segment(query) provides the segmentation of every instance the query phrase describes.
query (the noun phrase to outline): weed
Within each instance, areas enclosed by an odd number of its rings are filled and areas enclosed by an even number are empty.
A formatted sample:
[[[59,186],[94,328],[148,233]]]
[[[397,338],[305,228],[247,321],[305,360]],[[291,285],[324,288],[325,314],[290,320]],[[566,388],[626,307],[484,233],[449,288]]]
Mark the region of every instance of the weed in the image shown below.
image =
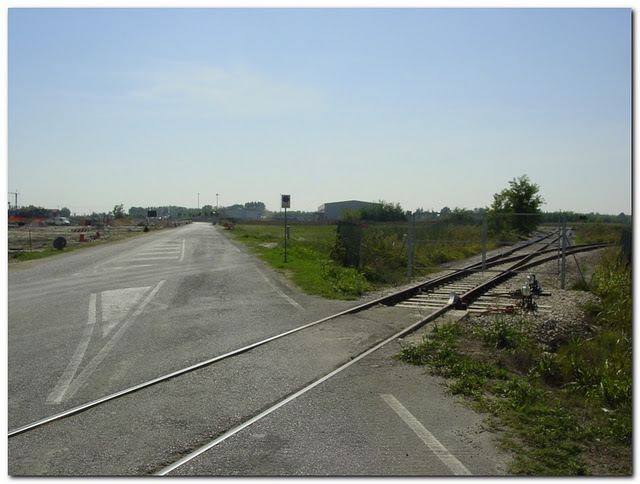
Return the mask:
[[[483,394],[483,390],[488,379],[473,372],[463,372],[456,381],[449,386],[449,389],[452,394],[459,394],[471,397],[477,400],[481,400]]]
[[[586,224],[574,224],[575,234],[575,240],[576,244],[607,243],[615,243],[619,242],[622,232],[626,225],[607,223],[588,223]]]
[[[593,473],[585,458],[593,442],[607,442],[611,445],[631,445],[631,411],[624,404],[630,396],[631,388],[621,379],[608,384],[601,376],[586,374],[592,364],[581,364],[583,351],[590,351],[593,360],[601,360],[606,354],[600,372],[621,373],[616,364],[627,360],[611,356],[621,348],[630,349],[630,342],[614,340],[612,335],[603,334],[598,352],[591,345],[591,341],[573,340],[567,346],[565,352],[558,354],[543,352],[522,331],[522,322],[498,318],[495,325],[481,330],[469,329],[461,323],[451,323],[438,327],[419,344],[407,345],[393,358],[415,364],[429,366],[430,373],[451,379],[448,390],[452,393],[466,396],[474,402],[476,408],[490,411],[494,422],[509,429],[503,436],[503,445],[516,453],[510,469],[514,474],[542,476],[587,475]],[[625,454],[608,451],[595,463],[591,452],[590,464],[599,466],[600,473],[628,475],[631,464],[623,461]],[[483,341],[487,354],[479,361],[478,347],[468,340],[478,337]],[[598,401],[611,403],[611,408],[593,406],[597,394]],[[459,348],[473,348],[474,357],[464,354]],[[582,400],[577,395],[587,396],[586,388],[594,395]],[[583,382],[580,390],[574,385],[565,382]],[[488,364],[486,360],[493,360],[500,368]],[[486,357],[493,352],[498,352],[492,359]],[[518,372],[527,368],[523,375]]]
[[[522,346],[527,339],[519,328],[514,325],[513,321],[505,318],[498,318],[495,323],[491,327],[478,329],[477,332],[484,342],[484,343],[497,349],[507,349],[512,350]]]
[[[535,375],[539,376],[545,383],[557,386],[563,383],[564,379],[561,366],[555,353],[546,352],[542,352],[538,361]]]
[[[357,269],[343,267],[328,258],[335,240],[336,227],[331,225],[308,226],[304,225],[292,225],[290,238],[287,243],[287,263],[284,262],[284,244],[282,227],[278,225],[238,224],[231,234],[237,241],[246,245],[264,261],[287,276],[306,293],[334,299],[354,299],[372,289],[372,286]]]

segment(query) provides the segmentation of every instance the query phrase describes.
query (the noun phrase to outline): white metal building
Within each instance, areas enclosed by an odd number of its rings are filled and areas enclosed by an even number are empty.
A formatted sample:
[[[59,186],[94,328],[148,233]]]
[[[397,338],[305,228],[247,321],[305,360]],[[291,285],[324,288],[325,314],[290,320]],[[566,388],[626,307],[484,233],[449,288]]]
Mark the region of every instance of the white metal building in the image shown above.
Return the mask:
[[[321,220],[332,221],[339,220],[345,210],[361,210],[363,207],[377,205],[376,203],[354,200],[349,201],[331,202],[323,204],[317,209]]]

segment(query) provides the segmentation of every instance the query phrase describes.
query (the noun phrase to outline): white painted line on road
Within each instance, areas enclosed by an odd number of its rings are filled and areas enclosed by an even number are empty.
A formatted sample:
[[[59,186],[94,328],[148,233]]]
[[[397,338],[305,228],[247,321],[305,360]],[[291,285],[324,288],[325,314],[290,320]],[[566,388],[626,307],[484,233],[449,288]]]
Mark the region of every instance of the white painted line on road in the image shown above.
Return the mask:
[[[162,280],[151,290],[141,304],[137,308],[128,320],[124,322],[108,342],[100,351],[87,365],[80,375],[69,385],[68,394],[68,398],[72,397],[86,382],[98,366],[104,359],[115,345],[121,338],[130,325],[136,320],[166,281]]]
[[[136,261],[157,260],[174,260],[178,258],[178,254],[176,253],[174,254],[157,255],[153,256],[139,256],[132,259],[131,260],[131,261],[136,262]]]
[[[185,255],[186,243],[186,239],[183,238],[182,241],[182,247],[181,254],[179,260],[181,263],[184,259]]]
[[[104,338],[126,319],[134,308],[138,306],[149,291],[149,287],[134,287],[111,290],[102,292],[100,301],[101,313],[101,318],[100,325],[102,332],[102,337]]]
[[[202,454],[206,452],[239,432],[255,423],[267,416],[321,384],[355,364],[372,353],[373,353],[396,339],[414,330],[418,326],[423,324],[420,320],[409,327],[404,329],[357,356],[333,371],[315,381],[281,401],[257,415],[226,432],[212,441],[204,445],[154,474],[162,476],[166,475]],[[324,319],[296,329],[291,332],[279,335],[278,338],[283,336],[320,323],[329,319]],[[262,341],[260,344],[271,340]]]
[[[156,265],[152,264],[125,264],[127,265],[119,266],[115,266],[118,267],[125,267],[128,269],[134,269],[148,267],[152,267]]]
[[[273,283],[263,272],[256,268],[256,269],[267,283],[270,285],[273,290],[277,292],[280,296],[286,300],[295,307],[299,309],[303,309],[300,305],[299,303],[298,303],[283,292],[273,284]]]
[[[162,280],[150,290],[145,298],[136,309],[133,313],[120,327],[92,360],[88,363],[84,369],[75,379],[73,378],[82,359],[91,334],[86,331],[69,365],[72,370],[69,375],[63,374],[64,379],[62,378],[52,393],[55,397],[50,403],[60,403],[63,398],[70,398],[84,385],[91,375],[125,333],[129,326],[136,320],[166,281]],[[92,316],[95,323],[95,311]],[[92,294],[92,302],[96,295]],[[90,323],[91,328],[96,324]],[[92,319],[90,309],[90,320]],[[96,307],[95,300],[93,306]]]
[[[90,299],[87,323],[79,344],[70,361],[55,387],[46,400],[46,404],[59,404],[74,377],[87,349],[96,321],[97,303],[97,297],[96,293],[91,293]]]
[[[413,416],[393,395],[387,394],[381,394],[382,399],[388,404],[430,449],[455,475],[471,475],[471,472],[436,439],[422,424],[422,423]]]
[[[150,254],[165,253],[172,250],[176,251],[179,250],[179,246],[175,245],[177,244],[172,244],[172,245],[164,247],[147,248],[143,251],[138,252],[141,254]]]

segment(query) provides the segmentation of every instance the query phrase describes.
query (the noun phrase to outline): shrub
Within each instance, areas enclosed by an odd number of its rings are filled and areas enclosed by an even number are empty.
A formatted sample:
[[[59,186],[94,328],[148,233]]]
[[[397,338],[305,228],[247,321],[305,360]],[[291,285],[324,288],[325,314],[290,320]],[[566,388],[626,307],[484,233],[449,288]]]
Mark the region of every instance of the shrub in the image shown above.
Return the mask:
[[[498,318],[494,324],[487,328],[482,328],[477,331],[483,340],[484,343],[497,349],[508,349],[512,350],[521,346],[526,339],[522,332],[517,328],[513,322],[508,320],[505,318]]]
[[[366,278],[370,281],[381,283],[397,282],[406,275],[406,251],[402,242],[396,234],[387,235],[378,230],[367,230],[364,234],[361,251],[361,269]]]

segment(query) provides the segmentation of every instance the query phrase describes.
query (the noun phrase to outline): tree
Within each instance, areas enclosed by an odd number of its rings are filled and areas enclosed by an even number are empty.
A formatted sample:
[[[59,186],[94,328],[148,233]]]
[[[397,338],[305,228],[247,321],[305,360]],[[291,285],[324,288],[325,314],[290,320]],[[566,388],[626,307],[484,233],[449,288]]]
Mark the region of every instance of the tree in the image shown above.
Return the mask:
[[[128,212],[130,218],[135,219],[141,219],[146,217],[147,215],[147,208],[141,207],[131,207]]]
[[[212,216],[214,212],[214,209],[212,205],[208,204],[202,207],[202,213],[206,216]]]
[[[362,220],[383,222],[386,221],[406,221],[406,215],[400,204],[396,203],[397,204],[390,203],[380,200],[378,203],[363,207],[360,211]]]
[[[526,174],[509,182],[510,188],[505,189],[498,193],[494,194],[494,200],[489,210],[491,227],[494,232],[500,232],[506,230],[512,230],[521,235],[526,236],[536,229],[541,220],[541,207],[544,202],[543,198],[539,195],[539,186],[529,180]],[[505,214],[512,215],[505,218]]]
[[[444,217],[446,221],[458,224],[467,224],[475,222],[475,219],[472,211],[462,208],[456,207],[452,210],[449,210],[449,214]],[[442,216],[442,210],[441,213]]]
[[[118,204],[120,205],[115,205],[113,211],[113,215],[114,219],[121,219],[125,218],[124,205],[122,204]]]
[[[46,218],[51,215],[49,210],[42,207],[37,207],[30,205],[26,207],[20,207],[17,211],[16,215],[20,217],[33,218]]]
[[[259,212],[263,212],[266,210],[266,206],[263,202],[255,201],[253,202],[246,202],[244,206],[246,209],[255,210]]]

